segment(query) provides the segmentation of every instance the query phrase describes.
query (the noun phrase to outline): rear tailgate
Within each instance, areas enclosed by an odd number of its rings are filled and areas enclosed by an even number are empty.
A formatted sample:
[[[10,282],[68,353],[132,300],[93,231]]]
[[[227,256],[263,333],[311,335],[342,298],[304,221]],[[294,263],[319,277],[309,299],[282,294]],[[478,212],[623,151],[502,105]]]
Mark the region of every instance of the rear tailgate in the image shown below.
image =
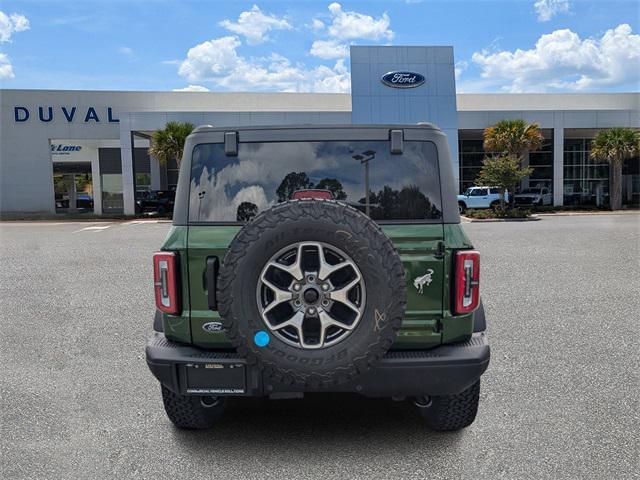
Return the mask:
[[[394,347],[400,349],[423,349],[439,345],[441,341],[438,325],[442,315],[442,304],[444,283],[444,267],[443,256],[439,254],[438,244],[443,240],[443,226],[439,224],[410,224],[404,225],[383,226],[383,230],[392,240],[401,257],[406,274],[407,286],[407,313]],[[208,305],[206,277],[206,267],[207,257],[217,256],[221,261],[231,241],[240,228],[239,226],[190,226],[188,234],[188,261],[192,340],[195,345],[212,348],[230,348],[223,331],[216,331],[220,318],[218,312],[209,310]]]

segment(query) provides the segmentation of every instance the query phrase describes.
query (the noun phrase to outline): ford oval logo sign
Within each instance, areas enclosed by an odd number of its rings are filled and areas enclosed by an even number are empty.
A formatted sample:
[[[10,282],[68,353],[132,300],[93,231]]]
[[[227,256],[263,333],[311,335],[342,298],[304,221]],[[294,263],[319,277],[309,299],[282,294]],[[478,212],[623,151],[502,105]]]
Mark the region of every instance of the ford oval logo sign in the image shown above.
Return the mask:
[[[381,77],[381,80],[385,85],[396,88],[415,88],[425,83],[425,77],[421,74],[415,72],[401,71],[393,71],[387,73]]]
[[[214,322],[209,322],[205,323],[202,325],[202,329],[206,332],[210,333],[219,332],[224,330],[223,326],[221,322],[213,321]]]

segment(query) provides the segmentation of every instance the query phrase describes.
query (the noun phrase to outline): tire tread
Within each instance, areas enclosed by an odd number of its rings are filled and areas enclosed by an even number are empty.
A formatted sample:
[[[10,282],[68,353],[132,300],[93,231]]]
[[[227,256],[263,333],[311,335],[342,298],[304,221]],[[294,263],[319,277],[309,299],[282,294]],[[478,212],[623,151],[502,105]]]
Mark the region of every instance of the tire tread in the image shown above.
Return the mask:
[[[430,406],[421,408],[422,415],[428,427],[434,430],[441,431],[450,431],[459,430],[472,424],[476,416],[479,402],[480,386],[480,379],[475,384],[458,394],[432,397],[432,402]]]
[[[205,407],[201,405],[199,396],[187,396],[174,393],[163,385],[161,385],[162,397],[165,410],[168,417],[176,427],[187,429],[204,429],[211,428],[217,424],[222,416],[224,408],[224,400],[219,400],[220,404],[212,407]]]

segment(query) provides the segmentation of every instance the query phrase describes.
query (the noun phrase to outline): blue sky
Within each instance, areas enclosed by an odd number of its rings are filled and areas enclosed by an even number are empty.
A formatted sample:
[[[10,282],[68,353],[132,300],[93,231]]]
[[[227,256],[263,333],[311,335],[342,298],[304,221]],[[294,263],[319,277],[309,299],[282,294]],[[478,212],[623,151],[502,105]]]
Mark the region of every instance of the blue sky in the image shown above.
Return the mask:
[[[515,0],[509,1],[440,1],[424,0],[319,2],[315,1],[121,1],[1,1],[0,6],[0,83],[3,88],[142,90],[207,89],[213,91],[349,91],[348,45],[380,44],[403,45],[454,45],[458,92],[584,92],[639,91],[640,76],[640,14],[638,1]]]

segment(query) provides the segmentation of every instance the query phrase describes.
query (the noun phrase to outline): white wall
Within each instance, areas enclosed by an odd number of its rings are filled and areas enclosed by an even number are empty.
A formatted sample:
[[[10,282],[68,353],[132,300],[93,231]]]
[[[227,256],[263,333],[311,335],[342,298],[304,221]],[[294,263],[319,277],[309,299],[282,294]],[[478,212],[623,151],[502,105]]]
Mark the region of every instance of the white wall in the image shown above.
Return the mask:
[[[227,118],[258,122],[287,119],[299,112],[309,112],[306,121],[313,124],[323,116],[316,111],[322,110],[350,121],[350,96],[343,94],[293,94],[172,92],[51,91],[47,90],[0,90],[0,212],[55,212],[51,159],[49,143],[51,139],[99,140],[110,139],[121,142],[121,123],[108,121],[108,107],[113,119],[124,119],[128,112],[163,112],[156,117],[162,127],[167,120],[185,118],[201,123],[205,122],[202,111],[224,112]],[[16,122],[14,115],[16,106],[29,109],[30,117],[26,122]],[[39,107],[42,107],[43,119],[49,120],[49,106],[53,112],[53,118],[49,121],[39,120]],[[92,118],[85,120],[90,107],[94,109],[99,121]],[[61,108],[66,107],[67,116],[74,116],[69,122]],[[130,145],[125,141],[124,146],[130,150]]]
[[[218,125],[252,125],[309,123],[320,124],[350,123],[352,96],[345,94],[158,92],[58,91],[42,90],[0,90],[0,212],[55,212],[50,146],[50,139],[109,140],[123,147],[123,173],[132,179],[129,132],[133,130],[151,130],[162,127],[168,120],[181,120]],[[353,47],[352,54],[354,123],[433,121],[448,133],[456,175],[458,171],[457,129],[481,129],[502,118],[519,118],[539,122],[542,128],[605,128],[615,126],[640,127],[640,94],[580,94],[536,95],[501,94],[479,95],[463,94],[455,96],[455,82],[453,74],[453,53],[451,47]],[[415,69],[424,74],[427,81],[424,87],[402,91],[381,86],[380,75],[394,69]],[[14,110],[17,106],[29,108],[30,118],[25,122],[15,122]],[[46,120],[49,106],[53,109],[53,120],[46,122],[38,120],[38,107],[42,107]],[[100,121],[85,118],[90,107],[94,108]],[[126,205],[132,209],[133,191],[127,193]],[[70,114],[76,108],[73,120],[65,119],[62,107]],[[119,123],[108,121],[108,107]],[[562,159],[558,153],[556,163]]]

